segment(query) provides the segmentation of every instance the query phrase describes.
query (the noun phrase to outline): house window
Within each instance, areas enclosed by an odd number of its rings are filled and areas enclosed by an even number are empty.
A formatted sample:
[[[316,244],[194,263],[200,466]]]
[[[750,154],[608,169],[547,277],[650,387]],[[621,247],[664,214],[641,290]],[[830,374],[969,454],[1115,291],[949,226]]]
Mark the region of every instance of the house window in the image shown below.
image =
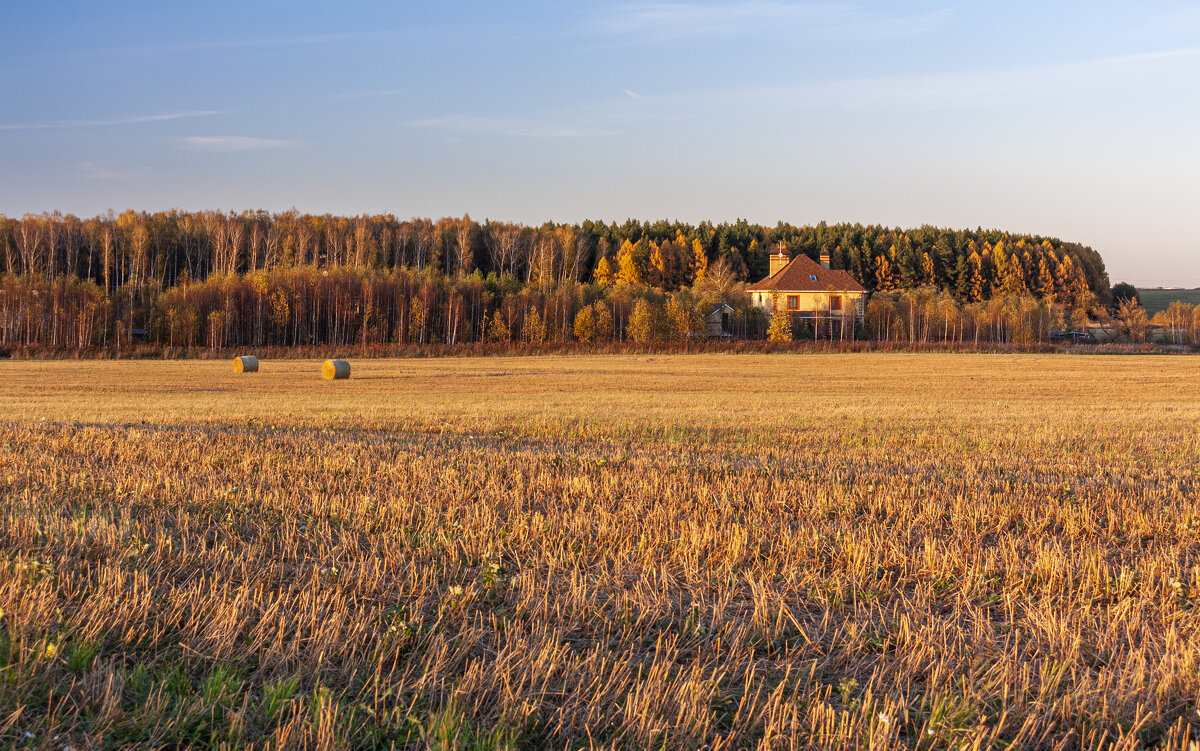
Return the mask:
[[[799,299],[797,295],[787,295],[787,306],[789,310],[797,310],[799,306]]]
[[[842,299],[840,295],[831,295],[829,299],[829,306],[831,311],[842,311]]]

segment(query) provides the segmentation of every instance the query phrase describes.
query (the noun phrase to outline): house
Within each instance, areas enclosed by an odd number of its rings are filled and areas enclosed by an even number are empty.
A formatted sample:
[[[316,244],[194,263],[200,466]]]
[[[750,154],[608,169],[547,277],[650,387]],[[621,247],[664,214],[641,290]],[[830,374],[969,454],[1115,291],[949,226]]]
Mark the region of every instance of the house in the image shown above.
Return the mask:
[[[844,337],[852,335],[854,326],[863,320],[867,290],[846,271],[831,269],[829,253],[821,253],[820,264],[802,253],[791,259],[782,245],[776,254],[770,256],[770,275],[748,288],[752,303],[769,314],[773,313],[775,304],[784,305],[793,318],[793,327],[806,326],[818,337]]]
[[[718,305],[704,318],[706,337],[731,337],[733,333],[733,319],[734,309],[728,305],[723,303]]]

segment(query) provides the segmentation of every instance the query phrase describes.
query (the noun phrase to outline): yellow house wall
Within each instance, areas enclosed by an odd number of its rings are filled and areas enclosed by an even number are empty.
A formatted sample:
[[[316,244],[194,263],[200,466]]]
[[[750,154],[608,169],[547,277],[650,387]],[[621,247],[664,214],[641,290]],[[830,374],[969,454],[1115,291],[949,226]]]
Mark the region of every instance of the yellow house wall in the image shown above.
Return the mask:
[[[818,311],[828,311],[829,299],[830,295],[840,295],[842,299],[843,311],[853,305],[857,310],[859,317],[863,315],[864,294],[860,293],[814,292],[779,292],[777,296],[779,304],[786,309],[788,295],[795,295],[799,298],[797,312]],[[773,311],[773,294],[768,292],[753,292],[753,300],[754,304],[769,313]]]

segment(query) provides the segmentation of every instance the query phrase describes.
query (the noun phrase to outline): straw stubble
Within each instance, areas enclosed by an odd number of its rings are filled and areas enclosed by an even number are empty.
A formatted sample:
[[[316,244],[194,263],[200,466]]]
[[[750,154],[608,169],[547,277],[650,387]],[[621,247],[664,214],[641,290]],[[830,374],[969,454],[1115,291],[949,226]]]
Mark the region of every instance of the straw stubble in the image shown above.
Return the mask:
[[[1192,358],[871,355],[719,356],[373,360],[372,377],[335,396],[313,385],[311,361],[277,361],[269,379],[234,379],[223,362],[0,362],[0,411],[8,439],[0,443],[1,654],[0,735],[20,746],[27,732],[62,745],[345,747],[980,748],[1188,746],[1200,688],[1200,520],[1196,508],[1200,376]]]

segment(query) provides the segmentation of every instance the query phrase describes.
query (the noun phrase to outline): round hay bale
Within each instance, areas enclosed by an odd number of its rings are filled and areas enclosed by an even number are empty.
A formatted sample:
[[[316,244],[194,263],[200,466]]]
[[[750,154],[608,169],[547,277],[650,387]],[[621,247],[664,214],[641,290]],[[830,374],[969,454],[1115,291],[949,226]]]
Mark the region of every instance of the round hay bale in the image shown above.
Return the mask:
[[[327,380],[346,379],[350,378],[350,365],[347,361],[338,359],[326,360],[322,368],[322,377]]]
[[[257,372],[259,368],[258,358],[254,356],[239,356],[234,359],[234,371],[238,373],[250,373]]]

